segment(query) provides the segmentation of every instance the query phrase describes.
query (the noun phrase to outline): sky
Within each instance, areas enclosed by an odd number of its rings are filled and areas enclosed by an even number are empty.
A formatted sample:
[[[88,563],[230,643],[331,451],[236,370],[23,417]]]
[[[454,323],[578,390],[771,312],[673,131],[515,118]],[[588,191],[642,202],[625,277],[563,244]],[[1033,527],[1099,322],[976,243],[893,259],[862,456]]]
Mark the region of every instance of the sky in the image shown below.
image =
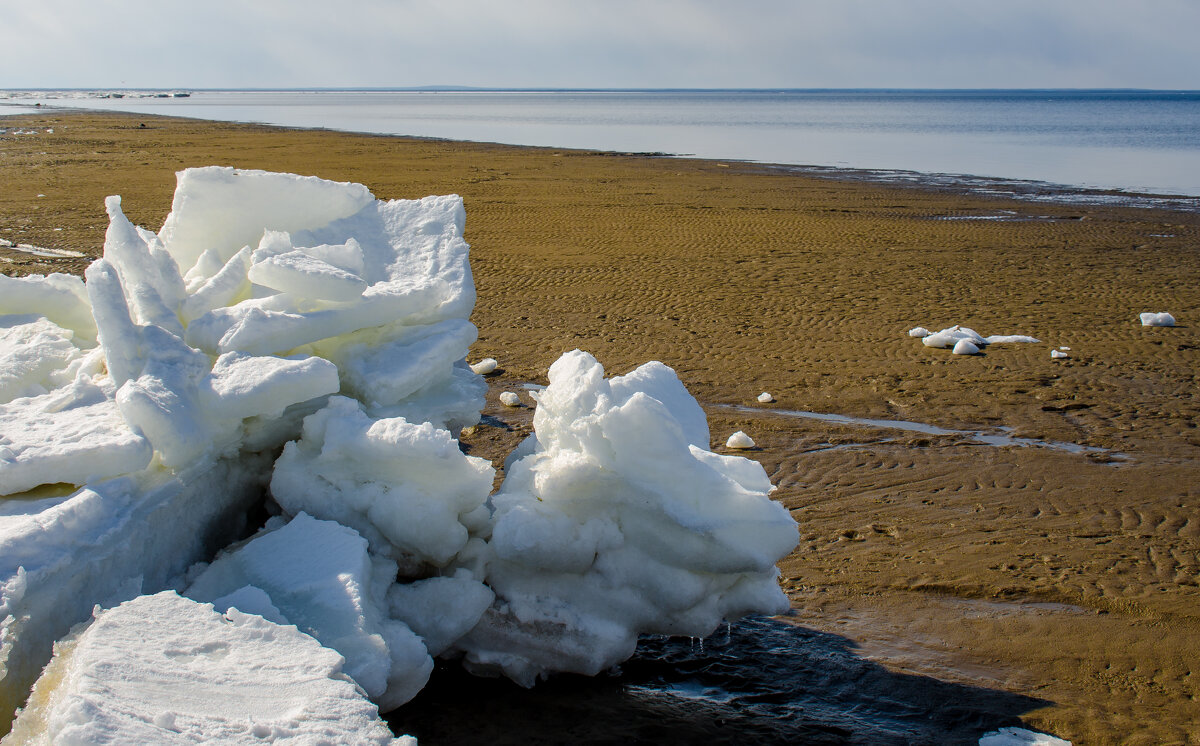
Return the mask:
[[[651,88],[1127,88],[1200,89],[1200,3],[1196,0],[665,0],[118,0],[0,0],[0,37],[4,42],[0,88],[237,88],[471,86],[490,87]]]

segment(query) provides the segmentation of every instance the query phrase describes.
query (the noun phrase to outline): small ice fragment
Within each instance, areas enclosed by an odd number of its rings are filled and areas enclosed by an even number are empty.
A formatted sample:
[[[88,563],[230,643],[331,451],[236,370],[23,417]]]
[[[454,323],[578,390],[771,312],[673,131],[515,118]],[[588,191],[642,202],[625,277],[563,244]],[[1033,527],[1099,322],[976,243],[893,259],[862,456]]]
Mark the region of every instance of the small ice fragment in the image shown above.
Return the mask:
[[[953,348],[952,353],[958,355],[974,355],[979,353],[980,351],[977,345],[970,340],[964,338],[957,341]]]
[[[1006,727],[995,731],[988,732],[979,739],[978,746],[1071,746],[1071,742],[1048,734],[1040,733],[1017,727]]]
[[[768,392],[764,391],[758,395],[757,400],[761,403],[770,403],[774,401],[774,397]]]
[[[505,391],[500,394],[499,398],[501,403],[509,407],[515,407],[520,406],[520,399],[517,393],[509,391]]]
[[[1067,351],[1068,351],[1072,349],[1068,346],[1061,346],[1057,349]]]
[[[755,446],[753,439],[742,431],[737,431],[728,438],[725,444],[727,448],[736,449],[749,449]]]
[[[1143,326],[1150,326],[1171,327],[1175,326],[1175,319],[1170,313],[1164,312],[1157,313],[1151,312],[1145,312],[1140,314],[1140,321]]]
[[[987,340],[972,329],[956,325],[924,337],[921,341],[925,346],[939,348],[953,347],[960,340],[967,339],[977,346],[988,344]]]
[[[1056,359],[1064,359],[1070,357],[1067,353],[1060,350],[1051,350],[1050,354],[1051,358]]]
[[[912,328],[908,332],[908,336],[913,337],[925,337],[930,335],[931,333],[928,329],[920,326]]]
[[[497,369],[497,361],[493,358],[485,358],[469,366],[473,373],[480,375],[487,375],[493,372]]]

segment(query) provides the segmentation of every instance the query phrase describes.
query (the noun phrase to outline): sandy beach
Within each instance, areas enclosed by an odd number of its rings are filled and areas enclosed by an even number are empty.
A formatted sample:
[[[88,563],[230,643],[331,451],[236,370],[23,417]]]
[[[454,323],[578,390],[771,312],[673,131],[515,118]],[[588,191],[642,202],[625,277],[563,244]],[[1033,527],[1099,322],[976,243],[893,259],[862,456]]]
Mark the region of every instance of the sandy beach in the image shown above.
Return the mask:
[[[571,348],[588,350],[616,375],[654,358],[672,366],[708,412],[714,451],[737,429],[757,441],[748,455],[762,463],[800,526],[801,545],[780,567],[798,626],[847,638],[855,654],[898,673],[1023,697],[1000,714],[1079,744],[1200,743],[1200,398],[1200,213],[1002,200],[938,190],[803,176],[748,164],[296,130],[128,115],[49,112],[0,119],[0,241],[83,253],[85,258],[40,256],[0,243],[0,271],[10,274],[80,272],[104,244],[104,196],[117,193],[134,224],[158,227],[168,212],[177,169],[205,165],[285,171],[365,184],[381,199],[456,193],[464,197],[478,300],[472,319],[481,332],[471,358],[496,357],[486,422],[462,437],[468,452],[501,461],[530,428],[532,409],[501,407],[497,394],[544,381],[549,364]],[[906,332],[917,325],[936,331],[956,323],[989,335],[1030,334],[1041,342],[993,344],[974,357],[926,347]],[[944,432],[796,415],[814,413],[937,426]],[[1141,327],[1142,311],[1169,311],[1180,321],[1175,328]]]

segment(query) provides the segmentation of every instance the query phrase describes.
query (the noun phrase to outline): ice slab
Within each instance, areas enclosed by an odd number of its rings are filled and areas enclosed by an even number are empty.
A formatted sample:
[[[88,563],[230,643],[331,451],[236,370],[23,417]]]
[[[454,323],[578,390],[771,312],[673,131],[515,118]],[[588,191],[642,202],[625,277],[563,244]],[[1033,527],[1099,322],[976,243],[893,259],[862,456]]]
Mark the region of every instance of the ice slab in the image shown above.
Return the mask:
[[[193,563],[206,558],[244,532],[247,509],[262,496],[262,474],[270,465],[269,458],[244,456],[234,461],[200,462],[175,474],[159,468],[101,482],[63,494],[30,495],[21,500],[0,500],[0,730],[29,693],[29,687],[51,655],[52,642],[65,636],[73,625],[88,619],[94,605],[115,603],[142,593],[165,589]]]
[[[5,743],[48,744],[135,743],[174,744],[212,742],[239,744],[415,744],[414,738],[395,739],[373,705],[342,672],[342,657],[298,630],[233,610],[223,614],[169,591],[137,598],[100,613],[90,625],[56,646],[56,653]]]

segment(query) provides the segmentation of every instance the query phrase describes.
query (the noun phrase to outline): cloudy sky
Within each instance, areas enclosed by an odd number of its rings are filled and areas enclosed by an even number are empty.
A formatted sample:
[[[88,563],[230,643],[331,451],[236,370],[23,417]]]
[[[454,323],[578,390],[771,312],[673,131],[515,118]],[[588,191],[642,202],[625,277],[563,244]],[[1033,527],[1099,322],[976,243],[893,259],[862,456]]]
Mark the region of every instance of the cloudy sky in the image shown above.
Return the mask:
[[[1193,0],[677,0],[114,0],[0,0],[0,36],[4,41],[0,88],[57,87],[396,87],[436,85],[503,87],[1015,87],[1114,87],[1200,89],[1200,2]]]

